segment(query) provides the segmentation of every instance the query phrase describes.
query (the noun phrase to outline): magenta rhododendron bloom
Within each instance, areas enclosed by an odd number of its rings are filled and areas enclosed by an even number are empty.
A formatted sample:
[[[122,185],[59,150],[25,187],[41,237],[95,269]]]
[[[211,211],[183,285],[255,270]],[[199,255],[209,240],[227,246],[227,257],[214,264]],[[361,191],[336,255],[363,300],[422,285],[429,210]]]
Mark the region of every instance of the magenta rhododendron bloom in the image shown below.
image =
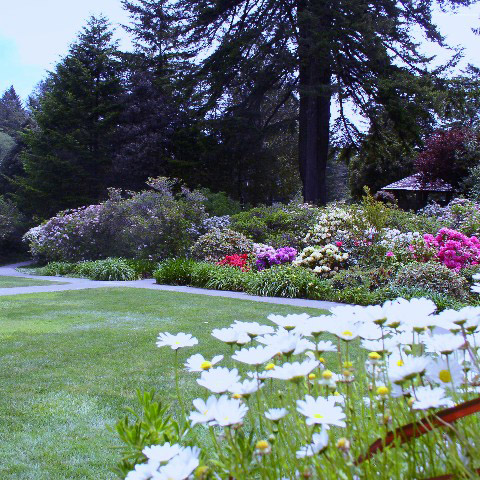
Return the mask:
[[[468,266],[480,264],[480,242],[475,236],[469,237],[458,231],[446,228],[442,228],[435,236],[431,234],[425,234],[423,238],[427,247],[435,252],[435,255],[438,260],[450,269],[459,270]]]
[[[386,253],[387,258],[388,257],[392,257],[394,255],[392,251],[390,251]]]

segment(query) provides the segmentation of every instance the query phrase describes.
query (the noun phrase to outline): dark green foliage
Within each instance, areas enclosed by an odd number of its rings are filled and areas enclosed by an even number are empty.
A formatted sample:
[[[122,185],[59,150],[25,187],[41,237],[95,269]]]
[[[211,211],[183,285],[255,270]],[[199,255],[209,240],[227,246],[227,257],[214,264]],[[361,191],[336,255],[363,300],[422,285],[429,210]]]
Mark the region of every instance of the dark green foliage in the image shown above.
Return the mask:
[[[260,206],[240,213],[236,215],[232,216],[232,228],[241,232],[256,242],[269,244],[276,247],[289,246],[299,248],[308,231],[313,225],[316,219],[316,210],[305,205],[293,202],[287,205],[279,204],[271,206]]]
[[[27,113],[24,108],[20,98],[12,85],[10,88],[6,90],[0,100],[0,132],[2,131],[7,134],[14,137],[21,129],[27,118]]]
[[[134,270],[136,278],[153,278],[153,272],[158,268],[158,262],[152,260],[144,259],[126,259],[127,264]]]
[[[26,222],[24,216],[18,209],[14,203],[6,199],[0,195],[0,260],[8,257],[13,252],[21,251],[21,236],[25,229]]]
[[[192,90],[199,93],[199,104],[217,120],[221,118],[225,123],[218,131],[243,131],[244,144],[239,144],[236,135],[223,135],[240,164],[253,152],[258,151],[258,157],[265,163],[261,132],[280,119],[289,100],[298,98],[299,163],[306,201],[325,203],[326,198],[325,171],[329,155],[331,102],[334,94],[341,107],[336,133],[347,143],[356,143],[359,135],[345,109],[347,102],[353,102],[361,114],[371,119],[378,118],[381,109],[394,129],[409,137],[417,133],[416,120],[427,120],[432,104],[427,94],[432,84],[430,75],[425,72],[428,62],[411,39],[413,29],[418,28],[433,42],[442,43],[442,38],[432,21],[433,1],[407,3],[393,0],[383,0],[368,5],[358,0],[314,1],[297,2],[292,0],[267,2],[239,0],[232,2],[196,0],[176,0],[168,3],[169,11],[178,15],[179,43],[186,54],[193,51],[201,58],[192,81]],[[441,4],[448,6],[467,3],[466,0],[452,0]],[[167,4],[163,2],[132,1],[125,4]],[[234,173],[235,182],[240,181],[237,168]],[[266,102],[268,96],[275,101]]]
[[[411,263],[401,268],[396,275],[392,283],[392,287],[402,287],[419,289],[443,295],[454,297],[460,300],[467,300],[469,293],[469,285],[466,279],[461,275],[441,264],[436,263]]]
[[[200,189],[201,193],[205,196],[206,199],[204,203],[207,213],[211,216],[216,216],[233,215],[239,213],[242,209],[242,205],[238,201],[231,198],[224,192],[214,192],[207,188],[202,188],[204,189]]]
[[[1,131],[0,132],[0,170],[1,172],[2,164],[3,160],[14,146],[15,144],[15,140],[9,135]]]
[[[192,275],[193,269],[196,263],[194,260],[183,258],[173,258],[165,260],[159,264],[157,269],[153,273],[155,279],[158,284],[181,285],[192,285]]]
[[[45,218],[61,210],[95,202],[106,195],[106,187],[109,183],[112,165],[112,154],[115,148],[115,134],[120,110],[119,97],[121,91],[118,52],[106,19],[92,17],[76,41],[70,48],[69,54],[59,63],[47,79],[38,99],[38,105],[32,114],[39,127],[26,132],[27,151],[24,157],[25,177],[17,180],[19,190],[16,195],[19,204],[24,210],[41,216]]]
[[[99,281],[129,281],[136,280],[140,277],[128,260],[120,258],[108,258],[103,260],[89,261],[75,263],[63,262],[52,262],[35,272],[41,275],[83,277]]]
[[[247,292],[254,295],[274,297],[299,298],[315,298],[319,293],[315,290],[319,281],[319,277],[313,273],[305,269],[297,267],[279,265],[266,269],[251,276],[247,285]]]
[[[334,289],[338,290],[342,290],[361,287],[371,291],[387,286],[394,276],[394,271],[387,269],[381,267],[369,270],[364,270],[353,267],[337,273],[329,280]]]

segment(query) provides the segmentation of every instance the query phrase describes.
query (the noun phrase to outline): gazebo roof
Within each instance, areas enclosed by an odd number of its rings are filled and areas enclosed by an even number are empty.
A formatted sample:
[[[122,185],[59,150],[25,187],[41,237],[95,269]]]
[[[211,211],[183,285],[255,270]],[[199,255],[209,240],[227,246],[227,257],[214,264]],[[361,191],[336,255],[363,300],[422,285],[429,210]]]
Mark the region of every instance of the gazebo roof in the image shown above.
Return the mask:
[[[447,192],[453,191],[453,187],[448,183],[440,179],[438,179],[432,182],[423,183],[421,177],[421,173],[417,173],[410,176],[404,178],[388,185],[382,188],[382,190],[394,190],[417,191]]]

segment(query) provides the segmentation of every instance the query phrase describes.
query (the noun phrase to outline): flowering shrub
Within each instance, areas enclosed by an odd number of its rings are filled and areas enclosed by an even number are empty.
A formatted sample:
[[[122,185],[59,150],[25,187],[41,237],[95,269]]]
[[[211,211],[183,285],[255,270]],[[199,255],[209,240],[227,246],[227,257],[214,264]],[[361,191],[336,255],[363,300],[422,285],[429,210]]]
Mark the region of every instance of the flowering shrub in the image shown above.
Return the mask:
[[[253,249],[253,242],[240,233],[230,229],[226,229],[222,230],[215,228],[205,234],[199,237],[195,244],[191,248],[191,253],[195,259],[213,262],[218,262],[227,255],[250,253]]]
[[[228,255],[218,262],[217,261],[217,265],[238,268],[243,271],[248,271],[251,269],[248,265],[249,255],[247,254],[235,254],[233,255]]]
[[[480,399],[477,386],[480,361],[477,351],[480,308],[471,308],[434,314],[435,305],[427,299],[400,299],[377,306],[363,308],[346,306],[334,308],[331,315],[268,315],[269,324],[236,321],[228,328],[213,329],[212,336],[233,350],[229,358],[219,355],[204,357],[199,351],[187,357],[183,350],[198,346],[198,340],[190,334],[165,332],[159,334],[157,347],[172,349],[178,407],[176,418],[148,392],[140,396],[142,412],[131,420],[127,417],[118,423],[116,429],[125,446],[125,455],[117,470],[120,477],[129,480],[166,478],[273,479],[315,478],[328,480],[347,479],[402,479],[425,478],[476,478],[480,465],[478,419],[475,415],[480,411]],[[184,361],[185,375],[193,375],[204,393],[186,406],[180,384],[179,360]],[[352,357],[351,341],[361,342],[361,355]],[[325,332],[334,337],[335,343],[324,337]]]
[[[317,274],[327,276],[331,276],[340,269],[344,267],[348,257],[348,253],[342,253],[336,245],[328,244],[324,246],[314,246],[306,247],[297,257],[293,263],[297,266],[301,266],[310,270]]]
[[[465,300],[468,296],[468,292],[469,286],[467,280],[453,270],[444,265],[440,265],[435,262],[419,263],[415,262],[406,265],[400,268],[392,282],[393,287],[404,287],[428,290],[438,293],[452,296],[456,298]]]
[[[292,263],[295,259],[297,255],[297,250],[291,247],[282,247],[276,250],[274,247],[265,245],[257,244],[255,249],[256,263],[257,269],[260,271],[270,267],[274,265],[278,265],[288,263]]]
[[[458,270],[470,265],[476,265],[480,263],[480,241],[475,237],[468,237],[457,231],[446,228],[442,228],[435,236],[428,234],[424,235],[424,241],[427,247],[433,250],[436,254],[436,258],[446,266],[451,269]]]
[[[213,229],[223,230],[229,228],[231,222],[229,214],[224,216],[213,216],[205,219],[202,224],[202,230],[207,232]]]
[[[345,243],[353,240],[352,225],[353,227],[353,215],[346,205],[338,205],[332,204],[327,207],[318,215],[316,223],[308,232],[304,240],[307,244],[319,245],[323,246],[338,241]]]
[[[463,198],[455,198],[447,206],[443,207],[434,202],[428,205],[418,213],[425,216],[435,217],[442,226],[461,231],[466,235],[480,235],[480,204]]]
[[[202,202],[204,197],[181,186],[181,192],[175,195],[174,190],[177,186],[174,181],[163,178],[149,180],[148,184],[152,190],[132,194],[124,199],[118,190],[110,190],[110,198],[105,202],[61,213],[39,226],[28,231],[24,238],[29,245],[32,254],[35,258],[50,261],[75,261],[89,259],[105,258],[110,256],[153,259],[155,260],[187,253],[188,248],[199,235],[201,226],[206,216]]]

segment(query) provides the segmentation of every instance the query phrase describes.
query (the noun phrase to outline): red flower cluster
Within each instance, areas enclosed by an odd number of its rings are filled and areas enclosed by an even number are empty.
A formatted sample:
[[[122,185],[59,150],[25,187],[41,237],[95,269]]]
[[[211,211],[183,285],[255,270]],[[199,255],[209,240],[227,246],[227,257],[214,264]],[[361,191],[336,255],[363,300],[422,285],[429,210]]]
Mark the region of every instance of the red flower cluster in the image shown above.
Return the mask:
[[[235,254],[233,255],[228,255],[218,262],[217,261],[217,265],[233,267],[239,268],[243,271],[249,271],[250,267],[247,265],[248,259],[248,254]]]

